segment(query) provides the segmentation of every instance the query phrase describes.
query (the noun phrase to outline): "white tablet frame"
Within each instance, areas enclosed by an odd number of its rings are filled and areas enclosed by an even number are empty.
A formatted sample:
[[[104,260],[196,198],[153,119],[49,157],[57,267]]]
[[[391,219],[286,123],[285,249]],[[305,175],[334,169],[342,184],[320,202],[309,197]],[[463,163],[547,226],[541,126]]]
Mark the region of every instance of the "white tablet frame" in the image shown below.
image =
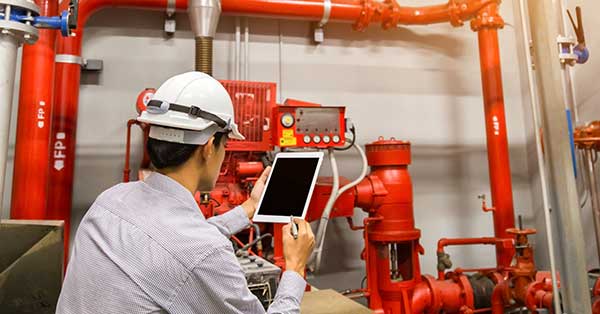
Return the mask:
[[[304,219],[306,215],[312,196],[313,191],[315,186],[322,162],[324,154],[323,152],[279,152],[276,156],[272,166],[273,171],[277,168],[277,160],[285,158],[318,158],[318,162],[314,173],[308,196],[305,202],[304,208],[301,217],[294,217]],[[264,197],[269,187],[271,176],[269,176],[266,182],[264,189],[252,220],[253,222],[280,223],[290,223],[290,216],[268,215],[262,215],[258,213]]]

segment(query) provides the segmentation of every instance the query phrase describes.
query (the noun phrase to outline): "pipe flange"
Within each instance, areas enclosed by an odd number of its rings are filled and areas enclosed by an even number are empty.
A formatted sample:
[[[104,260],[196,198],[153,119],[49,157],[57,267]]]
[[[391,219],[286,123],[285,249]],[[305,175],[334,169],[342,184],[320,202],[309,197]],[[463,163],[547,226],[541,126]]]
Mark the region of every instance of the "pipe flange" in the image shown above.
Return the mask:
[[[14,8],[19,8],[19,9],[32,12],[33,15],[39,15],[39,8],[33,1],[21,0],[0,0],[0,8],[2,8],[7,5],[8,5]]]
[[[474,303],[474,296],[472,287],[466,275],[460,274],[455,280],[461,287],[464,294],[464,305],[470,309],[474,309],[475,308]]]
[[[464,2],[459,5],[456,0],[450,0],[448,6],[449,4],[449,12],[450,22],[452,26],[456,27],[460,27],[464,25],[464,21],[463,21],[461,13],[464,11],[466,11],[468,7],[467,3],[464,3]]]
[[[479,11],[476,17],[471,20],[471,29],[476,32],[484,28],[491,29],[502,29],[505,24],[503,18],[499,15],[497,6],[489,9],[484,8]],[[492,5],[492,1],[488,6]]]
[[[440,291],[435,290],[435,284],[436,280],[433,276],[429,275],[423,275],[422,277],[423,281],[425,281],[428,286],[430,291],[431,291],[431,309],[441,309],[443,305],[443,302],[442,297]],[[428,313],[433,311],[429,311],[425,313]]]
[[[525,305],[532,313],[535,313],[539,308],[543,308],[543,304],[538,303],[538,298],[537,296],[538,292],[547,293],[551,293],[552,289],[551,282],[550,284],[546,278],[542,281],[537,281],[532,283],[526,288]]]
[[[385,0],[384,4],[388,8],[383,8],[379,11],[383,12],[382,17],[382,28],[386,30],[397,26],[399,22],[399,16],[400,6],[396,0]]]
[[[30,25],[25,24],[18,22],[7,20],[0,20],[0,34],[4,35],[8,35],[13,37],[17,39],[20,43],[24,42],[28,44],[32,44],[36,42],[39,36],[38,30],[34,27]]]
[[[360,15],[360,16],[353,26],[353,28],[357,31],[364,31],[370,23],[374,15],[376,8],[376,4],[374,4],[372,0],[363,0],[362,3],[362,9]]]

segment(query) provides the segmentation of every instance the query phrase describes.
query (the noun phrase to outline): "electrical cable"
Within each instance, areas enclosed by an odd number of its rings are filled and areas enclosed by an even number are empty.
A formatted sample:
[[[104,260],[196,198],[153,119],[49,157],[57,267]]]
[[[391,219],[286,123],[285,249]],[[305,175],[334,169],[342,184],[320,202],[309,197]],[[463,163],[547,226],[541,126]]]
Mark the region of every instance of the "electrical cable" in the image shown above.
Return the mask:
[[[317,244],[313,252],[314,260],[314,271],[317,273],[320,267],[326,231],[330,215],[337,198],[345,192],[359,184],[366,176],[368,169],[368,161],[365,152],[360,146],[353,142],[353,147],[359,152],[362,162],[362,169],[360,175],[355,180],[339,189],[339,172],[333,151],[329,149],[329,154],[333,175],[333,183],[331,195],[326,205],[321,218],[316,236]]]
[[[236,251],[236,255],[238,255],[247,250],[253,246],[258,242],[268,237],[272,237],[272,234],[268,233],[266,233],[258,237],[253,241],[250,243],[246,244],[242,247]]]
[[[352,126],[351,125],[350,130],[352,134],[352,139],[350,145],[349,145],[345,147],[337,148],[333,148],[338,151],[344,151],[348,150],[353,146],[354,146],[356,139],[356,131],[354,126]]]
[[[317,231],[316,238],[316,243],[311,260],[316,260],[314,267],[315,272],[318,272],[320,265],[321,254],[324,241],[324,237],[326,230],[329,218],[330,213],[332,208],[335,203],[339,189],[339,171],[335,157],[334,150],[330,148],[328,151],[328,156],[330,161],[330,165],[332,170],[333,181],[332,190],[321,217]]]

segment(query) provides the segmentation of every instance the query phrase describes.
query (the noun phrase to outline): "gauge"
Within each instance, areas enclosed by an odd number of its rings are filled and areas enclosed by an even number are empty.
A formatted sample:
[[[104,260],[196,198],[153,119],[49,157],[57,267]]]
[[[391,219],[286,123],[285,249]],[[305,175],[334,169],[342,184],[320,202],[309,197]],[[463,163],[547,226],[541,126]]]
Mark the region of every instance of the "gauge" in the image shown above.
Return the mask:
[[[285,128],[289,128],[293,126],[294,124],[294,116],[290,113],[286,113],[282,115],[281,119],[281,123]]]
[[[333,142],[335,143],[339,143],[340,141],[340,137],[338,135],[334,135],[332,138]]]
[[[319,144],[321,141],[321,139],[319,135],[314,135],[313,140],[314,143]]]
[[[303,139],[304,143],[309,144],[311,141],[311,137],[309,135],[305,135]]]
[[[330,143],[331,139],[328,135],[324,135],[322,139],[323,141],[323,143],[328,144]]]

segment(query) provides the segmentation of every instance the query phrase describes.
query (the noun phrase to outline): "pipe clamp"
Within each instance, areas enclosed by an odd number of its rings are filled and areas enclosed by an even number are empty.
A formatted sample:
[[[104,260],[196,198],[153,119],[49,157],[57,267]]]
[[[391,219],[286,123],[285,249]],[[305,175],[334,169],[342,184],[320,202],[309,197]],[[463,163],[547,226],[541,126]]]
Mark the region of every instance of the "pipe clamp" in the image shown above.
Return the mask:
[[[55,62],[57,63],[61,63],[74,64],[83,65],[83,58],[80,56],[69,54],[57,54],[55,57]]]

